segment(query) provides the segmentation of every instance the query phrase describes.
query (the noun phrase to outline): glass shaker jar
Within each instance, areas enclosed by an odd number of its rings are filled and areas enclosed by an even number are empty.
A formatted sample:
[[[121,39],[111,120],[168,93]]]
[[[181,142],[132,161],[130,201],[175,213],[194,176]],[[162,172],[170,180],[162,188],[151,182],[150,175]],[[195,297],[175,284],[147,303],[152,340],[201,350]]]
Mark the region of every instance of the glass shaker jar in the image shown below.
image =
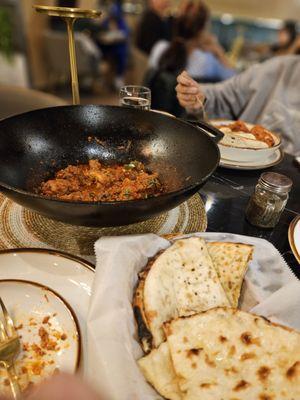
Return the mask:
[[[293,183],[290,178],[278,173],[270,172],[266,172],[261,175],[246,209],[246,219],[253,225],[263,228],[274,228],[278,222],[288,200],[289,194]]]

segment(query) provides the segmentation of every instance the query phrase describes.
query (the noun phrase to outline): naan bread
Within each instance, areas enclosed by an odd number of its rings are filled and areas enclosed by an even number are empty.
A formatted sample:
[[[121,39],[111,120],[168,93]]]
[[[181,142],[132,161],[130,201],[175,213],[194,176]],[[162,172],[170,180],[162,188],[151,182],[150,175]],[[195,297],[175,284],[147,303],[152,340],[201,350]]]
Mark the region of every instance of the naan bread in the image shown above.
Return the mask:
[[[162,327],[163,323],[179,316],[186,316],[218,306],[226,306],[230,305],[229,301],[221,284],[209,254],[204,239],[193,237],[188,239],[178,240],[158,257],[154,262],[145,280],[144,287],[144,312],[148,328],[152,335],[153,339],[152,343],[154,347],[157,347],[166,339]]]
[[[186,318],[180,318],[164,325],[175,372],[178,377],[178,381],[184,400],[296,400],[300,399],[300,333],[271,323],[264,318],[234,309],[226,308],[218,308]]]
[[[231,304],[232,307],[237,308],[244,277],[247,271],[248,263],[251,260],[253,252],[253,246],[244,244],[227,242],[209,242],[207,244],[208,250],[218,274],[221,283]]]
[[[147,381],[165,398],[171,400],[179,400],[183,399],[182,394],[179,389],[177,377],[174,370],[170,354],[168,343],[164,341],[157,349],[153,349],[150,354],[140,359],[138,363]]]
[[[234,134],[224,134],[224,136],[220,142],[221,145],[237,148],[253,149],[257,149],[268,148],[269,146],[265,142],[254,139],[246,138],[240,135]]]
[[[153,339],[146,319],[144,308],[144,290],[145,280],[148,273],[146,271],[141,274],[140,273],[139,282],[134,294],[133,303],[133,310],[135,318],[137,325],[138,336],[142,346],[143,350],[146,354],[150,352],[153,347],[152,340]]]
[[[254,134],[250,133],[242,132],[244,131],[232,132],[232,130],[230,128],[226,127],[220,127],[222,128],[218,128],[225,134],[229,134],[233,136],[236,136],[248,139],[255,140],[256,140],[256,138]]]
[[[133,309],[137,326],[138,334],[143,350],[146,354],[150,352],[153,347],[153,338],[151,333],[149,327],[148,323],[146,319],[144,307],[144,291],[145,281],[148,274],[151,268],[154,263],[160,256],[164,251],[164,250],[158,252],[155,256],[151,258],[147,264],[145,269],[139,273],[139,280],[133,298]]]

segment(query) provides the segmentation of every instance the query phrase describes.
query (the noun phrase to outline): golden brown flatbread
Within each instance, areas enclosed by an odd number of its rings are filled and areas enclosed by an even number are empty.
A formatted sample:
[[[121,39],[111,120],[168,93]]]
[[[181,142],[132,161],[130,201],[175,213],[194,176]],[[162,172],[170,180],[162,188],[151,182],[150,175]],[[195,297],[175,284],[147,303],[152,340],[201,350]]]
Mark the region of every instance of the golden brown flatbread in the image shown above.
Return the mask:
[[[183,399],[183,395],[180,390],[177,377],[174,370],[169,349],[168,343],[164,341],[157,349],[153,349],[150,354],[147,355],[139,360],[138,363],[147,381],[165,398],[171,400],[179,400]]]
[[[175,372],[181,392],[184,393],[183,400],[210,400],[214,399],[231,400],[235,399],[244,400],[293,400],[300,399],[300,333],[296,331],[272,323],[262,317],[234,309],[220,307],[186,318],[179,318],[165,324],[164,327]]]
[[[165,339],[162,327],[163,323],[176,317],[189,315],[212,308],[212,307],[230,305],[212,262],[205,241],[198,237],[192,237],[187,239],[178,240],[161,254],[153,263],[144,280],[143,297],[143,309],[141,313],[145,319],[145,325],[152,335],[152,347],[158,347]]]
[[[253,251],[253,246],[245,244],[228,242],[208,242],[207,244],[208,250],[218,274],[220,280],[232,307],[237,308],[243,282],[248,266],[249,261],[252,259]]]

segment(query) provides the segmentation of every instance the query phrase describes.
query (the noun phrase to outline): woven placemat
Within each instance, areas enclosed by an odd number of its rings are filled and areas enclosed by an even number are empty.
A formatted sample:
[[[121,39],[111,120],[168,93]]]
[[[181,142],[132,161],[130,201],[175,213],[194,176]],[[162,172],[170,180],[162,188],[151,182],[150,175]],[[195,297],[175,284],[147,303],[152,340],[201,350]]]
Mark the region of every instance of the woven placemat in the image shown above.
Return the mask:
[[[93,246],[95,242],[99,237],[104,236],[131,234],[154,233],[161,235],[179,233],[185,233],[206,231],[207,221],[204,205],[199,195],[197,194],[187,201],[176,208],[159,216],[140,223],[121,227],[101,228],[94,228],[71,225],[49,219],[24,208],[0,194],[0,249],[4,249],[24,247],[43,248],[49,248],[67,252],[91,260],[94,254]]]

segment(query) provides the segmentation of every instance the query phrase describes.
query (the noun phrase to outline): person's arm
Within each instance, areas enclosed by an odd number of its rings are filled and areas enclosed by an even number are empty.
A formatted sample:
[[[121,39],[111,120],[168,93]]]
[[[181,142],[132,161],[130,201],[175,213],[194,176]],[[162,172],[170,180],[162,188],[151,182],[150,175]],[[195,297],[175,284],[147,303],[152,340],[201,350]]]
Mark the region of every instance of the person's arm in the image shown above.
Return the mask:
[[[217,117],[219,118],[238,119],[241,113],[251,96],[251,83],[255,76],[261,66],[258,65],[251,67],[243,73],[236,76],[227,81],[216,84],[199,84],[192,79],[185,71],[177,77],[178,83],[176,88],[178,99],[182,107],[186,108],[187,111],[196,115],[202,107],[203,99],[206,98],[205,110],[211,118]]]
[[[205,84],[201,86],[202,91],[206,99],[206,104],[205,109],[208,115],[212,118],[226,118],[235,120],[239,118],[246,105],[251,97],[251,84],[256,76],[256,72],[260,65],[256,65],[251,67],[244,72],[235,76],[228,80],[217,84]]]

